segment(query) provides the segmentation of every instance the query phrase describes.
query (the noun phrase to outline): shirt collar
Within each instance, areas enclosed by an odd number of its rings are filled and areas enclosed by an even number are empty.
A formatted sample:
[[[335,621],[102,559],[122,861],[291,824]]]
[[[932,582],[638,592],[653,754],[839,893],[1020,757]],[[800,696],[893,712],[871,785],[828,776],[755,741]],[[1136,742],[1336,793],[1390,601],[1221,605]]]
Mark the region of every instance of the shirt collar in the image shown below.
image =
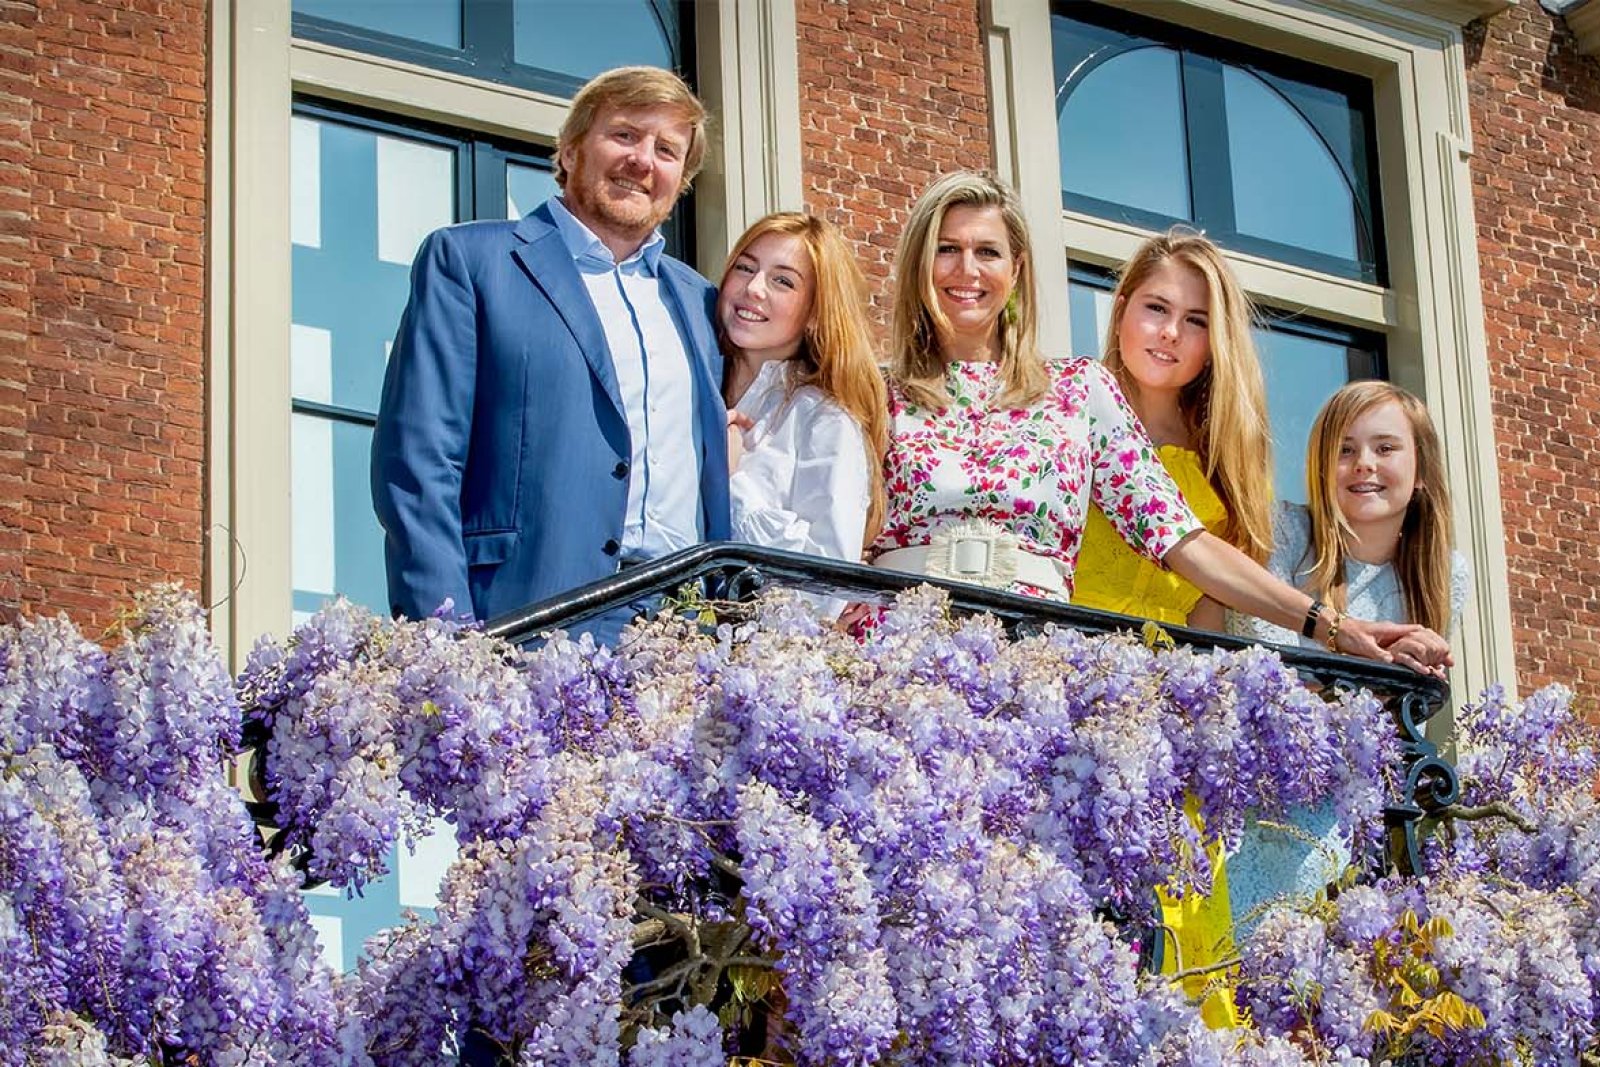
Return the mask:
[[[558,196],[549,200],[551,215],[566,247],[580,269],[591,272],[608,272],[617,268],[626,273],[641,273],[647,276],[655,276],[665,243],[664,238],[658,229],[630,256],[619,264],[603,242],[567,208],[562,198]]]

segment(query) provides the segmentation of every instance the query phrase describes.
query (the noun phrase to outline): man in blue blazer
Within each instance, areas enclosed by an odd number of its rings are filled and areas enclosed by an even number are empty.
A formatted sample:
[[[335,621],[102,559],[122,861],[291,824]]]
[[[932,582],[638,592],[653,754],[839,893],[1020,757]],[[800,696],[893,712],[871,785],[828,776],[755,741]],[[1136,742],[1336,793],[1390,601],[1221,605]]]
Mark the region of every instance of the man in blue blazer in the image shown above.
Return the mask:
[[[721,361],[712,324],[716,290],[691,268],[663,254],[659,228],[700,167],[705,149],[705,109],[679,77],[661,69],[633,67],[603,73],[579,91],[558,138],[556,176],[562,192],[518,222],[473,222],[437,230],[423,242],[413,267],[410,295],[388,363],[372,450],[372,492],[385,539],[390,606],[397,615],[425,617],[450,601],[454,612],[485,620],[616,572],[622,565],[729,535],[725,411],[720,396]]]

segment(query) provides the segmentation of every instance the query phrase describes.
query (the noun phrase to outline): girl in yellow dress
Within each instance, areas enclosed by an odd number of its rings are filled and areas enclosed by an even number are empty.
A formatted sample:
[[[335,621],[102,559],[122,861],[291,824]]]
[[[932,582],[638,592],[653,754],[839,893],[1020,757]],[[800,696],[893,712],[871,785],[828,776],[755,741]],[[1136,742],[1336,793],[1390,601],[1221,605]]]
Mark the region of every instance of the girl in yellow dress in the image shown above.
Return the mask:
[[[1269,427],[1262,374],[1251,336],[1252,307],[1215,243],[1193,232],[1177,230],[1145,242],[1124,266],[1114,293],[1104,359],[1157,448],[1160,459],[1196,515],[1210,531],[1261,563],[1272,549],[1272,493]],[[1097,510],[1086,525],[1073,604],[1219,631],[1224,629],[1224,609],[1183,578],[1129,551]],[[1221,852],[1215,844],[1208,849],[1214,881],[1211,895],[1162,896],[1162,920],[1171,932],[1163,957],[1163,971],[1202,969],[1232,955],[1231,916]],[[1219,974],[1197,974],[1185,980],[1185,990],[1202,999],[1202,1013],[1213,1027],[1237,1025],[1234,1003]]]

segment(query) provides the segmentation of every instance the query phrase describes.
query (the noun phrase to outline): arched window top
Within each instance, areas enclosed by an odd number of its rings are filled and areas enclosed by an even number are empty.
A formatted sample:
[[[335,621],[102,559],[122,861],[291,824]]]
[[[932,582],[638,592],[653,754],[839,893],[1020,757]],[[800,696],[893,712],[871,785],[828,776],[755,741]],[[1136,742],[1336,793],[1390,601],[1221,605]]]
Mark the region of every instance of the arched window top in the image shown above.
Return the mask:
[[[678,19],[675,5],[650,0],[515,0],[513,20],[513,57],[517,64],[566,75],[583,82],[606,70],[623,65],[644,65],[672,68],[677,66]]]
[[[1180,56],[1173,50],[1153,45],[1106,50],[1083,64],[1068,96],[1058,98],[1060,156],[1063,190],[1074,195],[1126,206],[1175,219],[1192,219]],[[1124,128],[1131,114],[1137,116],[1137,133]]]
[[[686,5],[676,0],[405,0],[293,0],[295,35],[453,72],[474,78],[569,96],[597,73],[620,65],[646,65],[686,71],[690,65],[682,28]]]
[[[1239,67],[1223,68],[1224,97],[1228,113],[1229,162],[1235,197],[1235,222],[1238,232],[1350,261],[1360,260],[1360,215],[1350,179],[1329,146],[1292,101],[1264,79]]]
[[[1233,43],[1156,24],[1095,4],[1059,5],[1052,21],[1063,202],[1069,209],[1157,230],[1181,221],[1199,227],[1225,246],[1345,277],[1383,282],[1371,114],[1371,82],[1245,49]]]

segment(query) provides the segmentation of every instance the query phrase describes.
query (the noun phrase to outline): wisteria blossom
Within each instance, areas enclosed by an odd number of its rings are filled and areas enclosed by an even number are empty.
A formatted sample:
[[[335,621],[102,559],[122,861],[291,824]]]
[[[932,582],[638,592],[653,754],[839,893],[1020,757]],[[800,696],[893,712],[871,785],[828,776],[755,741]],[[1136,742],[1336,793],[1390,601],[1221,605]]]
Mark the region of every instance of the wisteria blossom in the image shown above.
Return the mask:
[[[335,601],[283,641],[262,640],[237,681],[229,679],[193,602],[167,589],[143,599],[107,649],[57,619],[0,628],[0,1064],[297,1064],[381,1067],[451,1063],[470,1041],[512,1064],[714,1067],[736,1057],[802,1065],[1069,1064],[1243,1065],[1580,1063],[1594,1049],[1600,990],[1600,823],[1593,798],[1595,740],[1558,689],[1513,704],[1495,690],[1463,710],[1462,814],[1433,828],[1427,879],[1372,878],[1383,813],[1403,758],[1388,714],[1370,693],[1313,692],[1269,650],[1201,651],[1053,629],[1014,639],[990,617],[955,617],[943,595],[925,587],[902,595],[863,640],[818,625],[799,598],[779,592],[713,622],[672,614],[632,627],[614,649],[561,635],[520,651],[446,619],[396,623]],[[1362,861],[1332,892],[1269,909],[1226,974],[1251,1022],[1235,1032],[1210,1031],[1178,989],[1140,969],[1140,945],[1152,935],[1155,890],[1207,892],[1206,843],[1235,841],[1247,819],[1331,805]],[[453,825],[460,854],[444,878],[436,919],[411,918],[371,939],[350,975],[325,970],[297,888],[304,876],[357,894],[436,817]],[[225,774],[247,739],[261,742],[255,766],[282,833],[268,855]]]
[[[331,976],[322,968],[298,893],[299,876],[284,862],[269,864],[238,793],[225,784],[226,765],[238,751],[241,722],[235,691],[192,598],[160,588],[138,600],[108,652],[85,641],[62,619],[29,621],[0,629],[0,992],[0,1062],[21,1064],[162,1063],[330,1065],[340,1062]]]

